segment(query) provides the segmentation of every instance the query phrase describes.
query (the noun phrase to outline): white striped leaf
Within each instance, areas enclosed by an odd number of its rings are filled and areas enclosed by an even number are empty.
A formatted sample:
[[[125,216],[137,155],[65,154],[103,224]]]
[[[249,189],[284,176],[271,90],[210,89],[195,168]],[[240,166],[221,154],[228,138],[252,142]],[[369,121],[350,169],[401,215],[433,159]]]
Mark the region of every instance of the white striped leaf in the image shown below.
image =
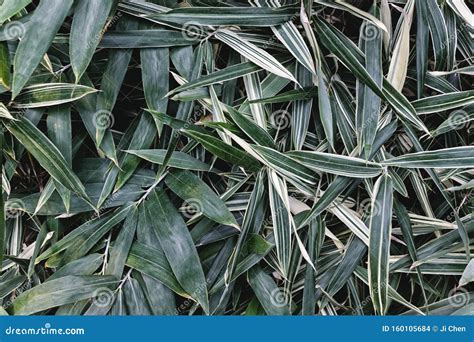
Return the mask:
[[[242,37],[237,33],[227,29],[221,29],[215,33],[215,37],[245,57],[252,62],[266,70],[279,76],[290,80],[297,83],[293,75],[274,57],[264,50],[258,47],[246,39]]]
[[[389,269],[390,247],[392,223],[393,187],[391,179],[386,173],[378,179],[373,190],[373,195],[371,203],[371,213],[369,227],[369,243],[368,272],[369,288],[375,312],[380,315],[384,315],[388,307]]]

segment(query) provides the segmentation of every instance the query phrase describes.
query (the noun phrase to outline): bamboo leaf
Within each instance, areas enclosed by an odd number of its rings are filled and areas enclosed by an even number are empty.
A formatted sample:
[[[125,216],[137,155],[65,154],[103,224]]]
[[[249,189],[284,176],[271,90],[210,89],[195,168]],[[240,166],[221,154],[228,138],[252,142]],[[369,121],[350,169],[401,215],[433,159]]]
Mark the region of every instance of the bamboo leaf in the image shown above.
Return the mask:
[[[463,147],[458,147],[429,151],[412,153],[386,160],[382,162],[383,165],[400,167],[405,168],[472,168],[474,165],[474,147],[468,146]]]
[[[63,83],[48,83],[44,84],[38,84],[24,88],[23,90],[16,98],[13,106],[17,108],[32,108],[47,107],[72,102],[97,91],[97,90],[86,86]]]
[[[369,244],[368,271],[369,287],[375,311],[380,315],[384,315],[388,307],[389,268],[390,248],[390,243],[392,224],[392,202],[393,204],[392,181],[388,175],[383,175],[377,181],[374,187],[373,196],[371,204],[372,209],[369,226]]]
[[[168,165],[172,167],[186,170],[205,171],[211,171],[211,166],[183,152],[175,151],[172,155],[168,163]],[[166,154],[166,150],[142,149],[144,150],[125,150],[126,153],[134,154],[135,155],[150,162],[162,165]]]
[[[12,314],[19,315],[28,315],[39,312],[62,305],[76,302],[82,300],[91,298],[97,295],[98,291],[102,290],[106,288],[110,290],[118,282],[115,277],[107,276],[67,276],[55,279],[43,284],[38,285],[31,289],[22,293],[13,303],[11,310]]]
[[[155,191],[151,196],[150,214],[157,218],[158,224],[154,225],[157,231],[157,235],[167,259],[177,279],[185,291],[200,304],[205,312],[209,313],[209,307],[206,282],[197,253],[184,221],[164,193]]]
[[[259,48],[247,40],[243,38],[236,33],[227,29],[222,29],[215,33],[215,37],[223,42],[255,64],[278,76],[288,79],[297,83],[293,75],[276,59],[265,51]]]
[[[190,22],[195,25],[226,26],[236,25],[239,26],[248,26],[263,27],[277,25],[288,21],[297,10],[293,7],[281,7],[277,8],[263,7],[258,8],[252,7],[189,7],[170,10],[165,13],[159,13],[151,15],[148,18],[156,21],[188,26]]]
[[[42,166],[56,181],[83,198],[89,200],[83,184],[73,172],[60,152],[43,133],[26,118],[23,118],[17,121],[13,121],[7,128],[25,147],[38,161]]]
[[[30,0],[19,0],[17,1],[7,1],[3,2],[0,6],[0,23],[2,23],[6,20],[10,18],[27,6],[32,1]]]
[[[24,36],[21,40],[15,53],[13,82],[12,89],[12,99],[18,95],[29,79],[47,51],[55,35],[59,29],[67,15],[73,3],[73,0],[66,0],[62,1],[54,0],[42,0],[34,12],[28,25]]]
[[[167,176],[165,181],[169,188],[184,200],[193,205],[197,206],[197,210],[201,212],[207,217],[221,224],[233,226],[239,229],[239,226],[234,217],[230,212],[223,201],[198,177],[188,171],[179,170],[171,173]]]
[[[114,5],[114,1],[95,1],[79,0],[76,5],[71,29],[69,46],[70,50],[72,68],[77,80],[79,80],[87,68],[92,58],[96,48],[106,27],[107,18],[111,10]]]
[[[415,109],[419,114],[425,114],[436,113],[442,111],[448,110],[470,104],[474,103],[474,91],[470,90],[471,91],[461,91],[453,93],[447,93],[428,97],[418,100],[412,102]]]
[[[343,176],[359,178],[375,177],[381,173],[382,169],[381,165],[371,162],[367,162],[362,159],[334,154],[320,152],[300,151],[291,151],[286,154],[291,158],[296,160],[307,167],[315,171],[319,171],[331,173]]]

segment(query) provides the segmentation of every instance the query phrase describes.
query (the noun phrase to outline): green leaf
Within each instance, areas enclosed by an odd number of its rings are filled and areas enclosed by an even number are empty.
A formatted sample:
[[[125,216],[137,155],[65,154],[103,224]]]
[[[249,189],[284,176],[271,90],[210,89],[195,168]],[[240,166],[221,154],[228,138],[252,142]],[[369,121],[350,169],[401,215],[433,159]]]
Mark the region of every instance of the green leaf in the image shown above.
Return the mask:
[[[71,59],[71,65],[77,80],[79,80],[87,68],[92,58],[96,48],[106,28],[106,24],[107,18],[113,6],[115,1],[95,1],[79,0],[76,4],[71,30],[69,46]]]
[[[382,170],[382,165],[372,162],[367,162],[362,159],[340,155],[320,152],[306,151],[290,151],[286,155],[299,162],[303,165],[317,172],[319,171],[326,172],[338,175],[357,178],[365,178],[374,177],[380,174]]]
[[[410,49],[410,31],[414,8],[414,1],[408,1],[403,10],[402,15],[399,20],[399,27],[397,36],[394,44],[393,51],[387,76],[387,80],[392,84],[397,91],[401,91],[404,85],[407,73],[407,69],[409,61]],[[368,49],[366,53],[367,56]]]
[[[460,280],[459,282],[459,286],[464,286],[468,284],[469,283],[474,281],[474,259],[471,259],[468,264],[464,270]]]
[[[96,122],[104,113],[108,119],[107,121],[113,120],[113,115],[111,120],[110,117],[113,109],[128,67],[133,50],[113,50],[109,52],[109,57],[106,68],[102,76],[102,81],[99,96],[98,94],[96,105],[96,114],[95,112]],[[96,124],[96,137],[97,145],[101,145],[106,129],[109,127],[98,122]],[[127,21],[125,22],[120,22],[120,28],[133,29],[139,25],[134,22]]]
[[[274,147],[274,143],[272,137],[265,130],[249,119],[241,113],[235,110],[231,107],[225,107],[229,115],[238,127],[251,139],[257,144],[267,147]]]
[[[227,29],[222,29],[215,33],[215,37],[242,55],[255,64],[278,76],[289,79],[290,80],[296,82],[294,76],[277,60],[271,55],[264,50],[256,46],[249,41],[242,37],[237,33]]]
[[[328,88],[328,84],[326,82],[325,77],[319,68],[318,75],[318,106],[320,119],[324,130],[325,136],[331,148],[334,148],[334,119],[331,106],[330,104],[332,99],[331,95]]]
[[[48,134],[53,144],[57,147],[68,164],[70,168],[72,165],[72,138],[71,115],[70,107],[66,106],[59,106],[50,110],[48,114],[47,121]],[[55,187],[58,191],[63,199],[64,204],[67,212],[69,213],[71,192],[61,185],[56,182]]]
[[[272,218],[274,238],[275,238],[276,251],[279,269],[281,273],[284,277],[288,277],[290,260],[292,252],[292,225],[294,225],[291,215],[282,195],[287,193],[286,183],[276,175],[273,171],[269,171],[268,179],[269,197],[270,210]]]
[[[393,193],[391,178],[387,175],[382,175],[377,181],[374,187],[371,205],[371,214],[369,226],[369,246],[368,269],[369,288],[374,308],[377,314],[384,315],[389,306],[388,297],[390,245],[392,225],[392,215]]]
[[[212,167],[209,165],[193,157],[186,153],[178,151],[175,151],[170,158],[168,165],[172,167],[185,170],[206,171],[212,171]],[[167,150],[161,149],[143,149],[141,150],[126,150],[123,152],[129,153],[135,155],[152,163],[158,164],[162,165],[166,154]]]
[[[412,104],[417,112],[417,113],[421,114],[425,114],[436,113],[474,103],[474,93],[473,89],[468,91],[460,91],[451,93],[447,93],[428,97],[412,102]]]
[[[291,115],[291,137],[294,149],[298,150],[302,149],[303,146],[308,133],[312,109],[313,107],[313,100],[311,99],[298,100],[298,99],[291,98],[288,100],[293,101],[293,115]],[[296,77],[303,88],[312,84],[312,79],[313,75],[306,69],[302,65],[298,64],[296,68]],[[295,85],[296,91],[298,86]],[[283,115],[286,112],[282,112]]]
[[[291,299],[291,294],[288,289],[284,289],[278,288],[272,278],[259,267],[256,266],[248,271],[248,281],[263,308],[264,308],[267,315],[289,315],[291,314],[289,306]]]
[[[96,89],[81,85],[62,83],[47,83],[43,84],[38,84],[24,88],[23,90],[16,98],[13,106],[17,108],[31,108],[48,107],[72,102],[97,91]]]
[[[146,102],[149,108],[155,111],[162,112],[167,112],[168,100],[165,96],[169,89],[169,48],[163,48],[151,49],[140,49],[140,55],[142,74],[143,86]],[[161,135],[162,129],[162,124],[156,120],[158,134]]]
[[[92,218],[79,226],[54,244],[37,257],[36,264],[68,249],[67,253],[72,256],[76,253],[75,249],[69,247],[76,245],[78,248],[85,243],[94,246],[94,244],[116,225],[123,221],[129,212],[131,207],[129,205],[118,209],[111,213],[106,214],[101,218],[92,217]],[[82,251],[80,251],[77,255],[82,253]],[[87,249],[83,254],[87,253]],[[72,261],[75,258],[71,258]],[[93,242],[88,242],[88,240]]]
[[[280,24],[290,20],[293,15],[297,13],[297,9],[293,7],[281,7],[277,8],[263,7],[258,8],[254,7],[189,7],[170,10],[165,13],[159,13],[146,17],[155,21],[187,26],[192,25],[229,26],[235,25],[240,26],[267,27]]]
[[[63,305],[95,297],[101,291],[107,288],[109,292],[119,281],[114,277],[108,276],[94,276],[67,276],[55,279],[45,283],[36,286],[22,293],[14,301],[10,310],[13,315],[29,315]]]
[[[61,240],[54,246],[52,246],[52,250],[55,251],[62,249],[66,247],[74,246],[74,248],[68,248],[65,252],[61,262],[62,265],[79,258],[83,256],[95,246],[103,236],[119,223],[123,221],[130,212],[132,208],[132,205],[127,205],[115,211],[109,218],[108,216],[106,220],[101,221],[99,226],[92,230],[85,224],[84,229],[76,229]]]
[[[165,181],[168,187],[181,198],[191,205],[197,206],[197,210],[212,220],[225,225],[229,225],[240,229],[233,215],[231,214],[226,205],[212,190],[212,189],[198,177],[189,171],[179,170],[170,173],[166,178]]]
[[[427,10],[426,13],[432,40],[433,44],[433,48],[435,56],[435,60],[436,64],[435,69],[443,69],[446,63],[447,55],[447,50],[449,39],[445,21],[442,13],[436,1],[437,0],[426,0],[426,6]]]
[[[460,310],[449,304],[471,284],[472,209],[474,154],[472,140],[474,97],[472,91],[472,15],[464,1],[380,0],[362,4],[351,1],[272,1],[160,0],[142,1],[0,0],[0,128],[2,193],[0,227],[2,270],[0,274],[0,315],[15,314],[11,304],[17,300],[23,313],[42,315],[359,315],[468,314],[474,304],[474,292],[467,296],[469,304]],[[114,283],[84,293],[80,278],[113,276]],[[41,292],[36,299],[20,304],[20,296],[28,290]],[[67,296],[54,294],[66,289]]]
[[[415,0],[416,16],[417,21],[416,24],[417,29],[416,40],[416,64],[417,86],[417,98],[423,98],[426,75],[428,67],[428,60],[429,38],[429,27],[427,18],[428,14],[428,10],[426,7],[426,1],[420,0]]]
[[[309,224],[308,232],[308,252],[313,264],[317,265],[317,261],[319,258],[320,251],[325,237],[325,225],[319,216],[318,218]],[[316,307],[316,290],[314,286],[316,273],[312,267],[306,267],[305,273],[302,305],[302,315],[313,315]]]
[[[5,88],[8,89],[10,88],[10,60],[8,46],[6,42],[1,42],[0,45],[0,86]]]
[[[306,182],[310,184],[315,184],[317,180],[316,174],[308,168],[290,157],[280,152],[270,148],[262,146],[252,145],[252,147],[261,157],[264,162],[270,167],[281,174],[291,179],[298,179],[302,181]]]
[[[255,171],[260,168],[257,162],[249,155],[245,152],[230,145],[226,144],[220,140],[210,135],[206,134],[196,131],[187,129],[189,130],[183,130],[182,132],[186,135],[202,144],[208,151],[220,158],[231,163],[243,166],[251,171]]]
[[[358,48],[341,33],[331,26],[329,26],[324,20],[316,19],[316,26],[317,30],[321,35],[321,39],[324,45],[338,57],[350,70],[360,80],[368,86],[379,96],[387,101],[396,111],[402,119],[413,124],[419,129],[429,133],[423,122],[420,120],[412,106],[404,96],[399,92],[385,79],[383,79],[383,89],[380,89],[363,66],[365,57]]]
[[[320,4],[337,9],[347,11],[353,15],[358,17],[367,21],[373,25],[384,31],[387,31],[387,29],[383,22],[376,17],[354,6],[347,2],[339,0],[334,1],[318,1]]]
[[[317,97],[318,93],[318,87],[308,86],[305,87],[287,91],[274,96],[268,97],[263,98],[249,101],[250,104],[257,103],[267,104],[270,103],[282,103],[290,101],[303,100],[308,100]]]
[[[284,44],[287,49],[296,59],[302,65],[314,75],[316,71],[313,59],[309,50],[301,34],[298,30],[295,24],[291,21],[289,21],[277,26],[273,26],[272,30],[279,40]]]
[[[26,118],[21,118],[20,120],[12,122],[7,128],[25,147],[35,158],[41,165],[58,183],[87,200],[88,198],[84,186],[68,165],[61,153],[41,131]]]
[[[180,215],[163,191],[153,191],[150,196],[150,202],[149,212],[152,217],[156,218],[154,227],[156,230],[158,238],[168,261],[174,273],[180,284],[187,293],[201,305],[205,313],[209,313],[209,305],[207,291],[207,286],[202,268],[197,252],[185,223]]]
[[[0,103],[0,118],[5,118],[11,120],[16,120],[11,114],[7,108],[3,103]]]
[[[42,0],[33,13],[26,29],[25,34],[18,45],[15,55],[14,62],[14,70],[12,90],[12,99],[18,95],[29,79],[47,51],[55,35],[58,31],[67,15],[73,3],[73,0],[66,0],[62,1],[52,0]]]
[[[80,276],[91,275],[102,265],[103,261],[103,255],[97,253],[93,253],[84,257],[71,262],[67,264],[60,268],[48,278],[48,281],[66,276]]]
[[[0,6],[0,23],[2,23],[6,20],[9,19],[24,8],[30,3],[31,3],[31,0],[17,0],[15,1],[4,1]]]
[[[146,112],[142,112],[140,116],[139,120],[129,144],[128,144],[127,148],[132,150],[146,148],[150,147],[156,135],[156,129],[150,114]],[[132,154],[123,154],[119,161],[119,167],[120,171],[115,186],[114,191],[116,191],[123,187],[124,185],[133,174],[141,160]]]
[[[138,242],[135,242],[132,246],[126,262],[126,265],[135,269],[158,280],[170,289],[181,296],[190,297],[183,289],[176,278],[166,257],[162,249],[158,249]]]
[[[192,45],[198,43],[198,40],[186,37],[181,32],[163,29],[135,30],[130,29],[125,31],[114,31],[105,34],[99,44],[100,48],[119,49],[150,48],[161,48]]]
[[[177,87],[170,91],[166,96],[171,96],[177,93],[196,88],[203,87],[223,82],[242,77],[242,76],[259,71],[261,68],[253,63],[249,62],[245,62],[243,63],[239,63],[200,77],[197,79],[184,84]]]
[[[364,152],[365,159],[368,159],[371,152],[373,143],[376,135],[381,103],[380,97],[371,89],[364,85],[362,105],[361,111],[357,110],[357,114],[362,114],[356,117],[356,127],[358,135],[359,149]],[[365,68],[380,89],[382,86],[383,75],[382,60],[382,34],[375,26],[365,22],[361,28],[361,33],[364,37],[362,38],[362,43],[364,47],[365,57]],[[393,56],[392,61],[397,60]],[[400,87],[396,88],[400,90]]]
[[[459,111],[455,111],[432,132],[432,136],[437,136],[448,132],[454,130],[458,130],[469,125],[474,119],[474,111],[469,113],[462,110],[457,110]]]
[[[129,255],[130,250],[137,227],[138,221],[138,211],[136,207],[132,207],[132,208],[124,222],[122,227],[115,241],[113,249],[110,253],[110,257],[107,263],[107,267],[104,274],[119,277],[122,275],[128,255]]]
[[[429,151],[412,153],[386,160],[382,162],[383,165],[400,167],[403,168],[470,168],[474,167],[474,147],[470,146],[464,146],[462,147],[458,147]]]

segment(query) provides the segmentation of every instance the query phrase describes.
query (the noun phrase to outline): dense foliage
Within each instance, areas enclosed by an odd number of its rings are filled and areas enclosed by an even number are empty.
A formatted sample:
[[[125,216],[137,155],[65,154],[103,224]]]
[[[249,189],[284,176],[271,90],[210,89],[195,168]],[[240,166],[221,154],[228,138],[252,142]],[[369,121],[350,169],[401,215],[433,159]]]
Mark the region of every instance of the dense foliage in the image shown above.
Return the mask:
[[[169,315],[182,314],[279,315],[472,314],[474,309],[473,263],[474,107],[472,43],[473,15],[462,0],[282,1],[151,0],[147,1],[31,0],[0,0],[0,106],[4,218],[0,221],[1,260],[0,291],[4,314]]]

